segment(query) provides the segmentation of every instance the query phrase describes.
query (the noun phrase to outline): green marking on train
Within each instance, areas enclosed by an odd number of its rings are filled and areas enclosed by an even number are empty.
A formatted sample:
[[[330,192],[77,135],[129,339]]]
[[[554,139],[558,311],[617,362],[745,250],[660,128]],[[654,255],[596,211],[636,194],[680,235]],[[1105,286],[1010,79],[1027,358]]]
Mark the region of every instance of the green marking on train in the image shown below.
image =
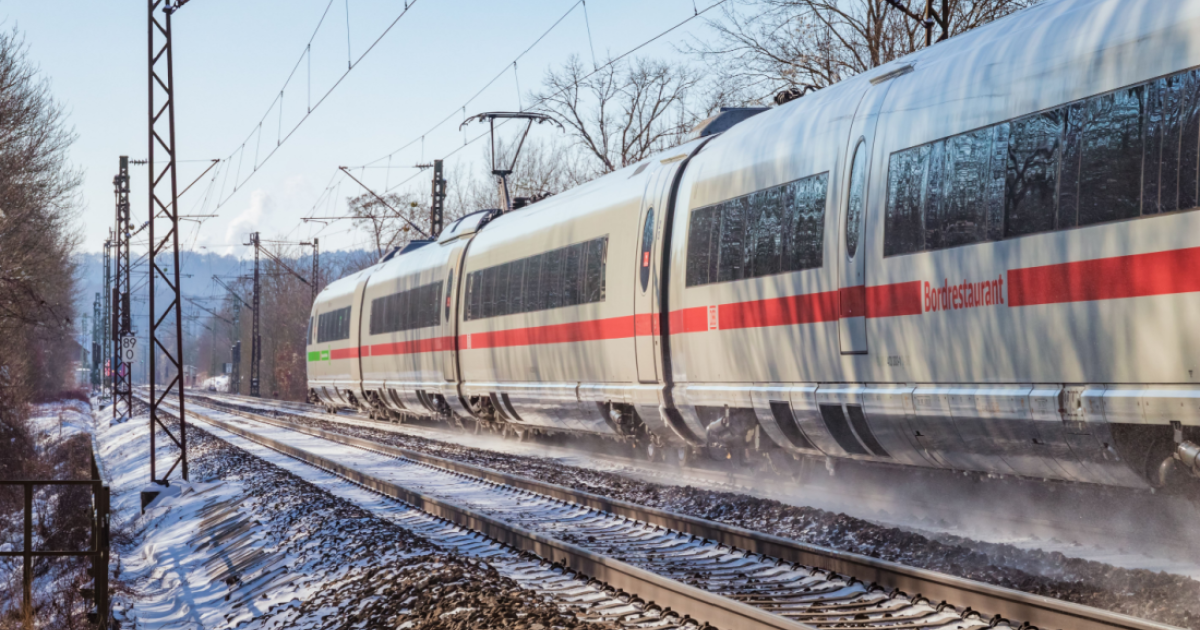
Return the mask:
[[[330,360],[329,353],[328,349],[323,351],[312,351],[308,352],[308,361],[311,362],[322,361],[326,361]]]

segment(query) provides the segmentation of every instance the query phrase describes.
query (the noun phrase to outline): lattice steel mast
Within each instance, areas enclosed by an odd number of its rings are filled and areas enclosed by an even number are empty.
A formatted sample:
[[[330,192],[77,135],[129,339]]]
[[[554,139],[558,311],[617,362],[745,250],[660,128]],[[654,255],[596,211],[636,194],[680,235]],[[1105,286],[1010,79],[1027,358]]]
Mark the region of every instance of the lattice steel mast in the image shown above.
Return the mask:
[[[112,383],[110,370],[114,365],[112,349],[112,325],[110,321],[112,314],[112,256],[113,234],[111,228],[109,238],[104,243],[104,287],[102,296],[103,310],[100,339],[102,348],[101,363],[101,394],[112,395]]]
[[[172,14],[188,0],[180,0],[173,6],[170,0],[148,0],[148,46],[149,152],[148,159],[150,207],[149,234],[149,305],[150,463],[151,481],[165,485],[177,465],[183,479],[188,480],[182,323],[178,231],[178,192],[176,166],[178,152],[176,143],[173,88]],[[179,457],[161,477],[157,469],[155,437],[158,430],[163,430],[179,450]],[[168,398],[174,398],[179,424],[177,437],[163,421],[161,407]],[[165,374],[167,384],[160,389],[158,363],[160,355],[172,373]],[[159,295],[159,284],[165,285],[164,295]],[[165,303],[160,313],[159,300]],[[169,268],[163,268],[164,259]]]
[[[116,218],[115,285],[112,299],[113,317],[111,338],[113,342],[111,378],[113,385],[113,422],[123,422],[132,418],[132,364],[124,362],[123,345],[133,340],[131,310],[131,255],[130,250],[132,231],[129,197],[129,160],[127,156],[119,156],[119,171],[113,180],[116,200]]]
[[[254,397],[260,397],[260,372],[261,350],[260,325],[260,282],[259,259],[260,248],[259,233],[255,231],[250,237],[255,253],[254,264],[252,308],[253,313],[252,320],[251,355],[250,395]]]

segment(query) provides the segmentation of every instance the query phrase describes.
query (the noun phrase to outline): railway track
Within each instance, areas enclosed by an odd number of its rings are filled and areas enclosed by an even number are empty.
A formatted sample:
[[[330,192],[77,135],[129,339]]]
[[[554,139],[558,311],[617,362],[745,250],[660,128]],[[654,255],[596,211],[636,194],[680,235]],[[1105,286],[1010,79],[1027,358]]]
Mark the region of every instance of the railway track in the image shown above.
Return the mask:
[[[488,533],[523,550],[554,559],[575,570],[601,579],[677,610],[693,612],[695,618],[726,628],[778,627],[857,628],[949,628],[967,630],[986,628],[1169,628],[1165,625],[855,555],[827,550],[734,527],[644,507],[300,425],[254,412],[241,405],[193,396],[193,401],[238,417],[224,420],[203,413],[202,420],[302,459],[322,458],[340,468],[339,474],[369,486],[398,486],[405,498],[463,526]]]
[[[551,598],[554,602],[571,610],[580,618],[638,630],[714,630],[686,616],[663,609],[637,597],[581,575],[561,565],[515,548],[402,501],[397,501],[386,492],[366,487],[378,496],[378,500],[354,501],[373,513],[437,544],[446,550],[488,563],[501,575],[512,579],[524,588]],[[319,482],[322,489],[343,497],[361,497],[364,486],[333,470],[313,465],[238,433],[232,433],[213,423],[219,436],[251,454],[297,472],[296,467],[315,468],[316,477],[307,480]],[[254,574],[252,596],[294,581],[295,577],[284,573],[265,576],[254,575],[262,563],[262,555],[251,553],[229,567],[219,578],[234,574]],[[247,535],[235,509],[223,503],[210,507],[204,528],[213,530],[211,536],[214,541]],[[299,466],[288,466],[289,461]]]
[[[1200,503],[1182,496],[1092,485],[1016,478],[980,478],[942,471],[919,471],[873,464],[837,464],[837,476],[831,476],[822,461],[813,461],[807,470],[750,469],[737,471],[699,459],[686,467],[613,451],[612,443],[566,442],[538,439],[530,443],[500,445],[486,436],[464,437],[463,430],[447,422],[398,423],[372,419],[354,410],[331,415],[306,403],[197,392],[201,395],[326,428],[330,422],[358,428],[350,433],[380,431],[478,449],[557,460],[570,465],[606,471],[646,482],[730,492],[841,513],[885,526],[918,531],[936,540],[944,535],[954,541],[966,531],[979,540],[1062,553],[1070,557],[1096,561],[1129,569],[1141,568],[1197,577],[1200,554],[1193,542],[1200,533]]]

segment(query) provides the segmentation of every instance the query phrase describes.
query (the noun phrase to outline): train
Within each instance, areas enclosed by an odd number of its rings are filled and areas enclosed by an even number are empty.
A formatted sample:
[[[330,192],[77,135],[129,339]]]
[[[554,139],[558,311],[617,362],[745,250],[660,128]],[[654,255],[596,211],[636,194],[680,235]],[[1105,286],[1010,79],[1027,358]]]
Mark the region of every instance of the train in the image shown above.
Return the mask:
[[[774,108],[720,112],[677,147],[519,209],[479,211],[454,221],[434,240],[412,243],[369,268],[328,284],[313,305],[307,348],[309,397],[328,408],[355,407],[379,417],[431,416],[512,434],[602,435],[634,446],[652,458],[685,461],[704,453],[747,466],[759,461],[841,460],[1142,489],[1194,487],[1200,472],[1200,43],[1200,1],[1196,0],[1048,0]]]

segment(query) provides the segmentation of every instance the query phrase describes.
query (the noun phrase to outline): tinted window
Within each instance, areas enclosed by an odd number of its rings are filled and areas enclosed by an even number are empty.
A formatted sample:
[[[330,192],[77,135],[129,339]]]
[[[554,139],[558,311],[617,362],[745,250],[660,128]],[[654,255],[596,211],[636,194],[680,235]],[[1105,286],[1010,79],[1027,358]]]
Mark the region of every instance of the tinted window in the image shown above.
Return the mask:
[[[1015,121],[1011,124],[1008,151],[1005,210],[1005,236],[1016,236],[1054,230],[1056,225],[1058,171],[1061,139],[1065,125],[1066,109],[1060,109]]]
[[[509,314],[508,305],[509,281],[511,269],[511,263],[499,265],[496,272],[495,305],[493,316],[503,316]]]
[[[946,160],[945,180],[946,192],[943,198],[939,229],[942,246],[949,247],[983,241],[987,239],[986,213],[986,200],[992,133],[990,128],[947,139],[944,152]]]
[[[484,286],[483,294],[487,297],[489,283],[495,285],[492,307],[474,308],[468,309],[465,315],[468,320],[604,301],[607,240],[607,236],[468,273],[468,291],[478,283]]]
[[[783,203],[792,205],[789,220],[791,227],[791,238],[785,247],[783,258],[786,262],[783,271],[796,271],[821,267],[823,263],[824,220],[827,197],[828,173],[823,173],[791,183],[782,192]]]
[[[1082,152],[1079,174],[1079,193],[1078,226],[1141,216],[1143,146],[1142,122],[1145,105],[1145,89],[1138,87],[1089,99],[1085,120],[1082,124]]]
[[[719,234],[720,209],[717,205],[692,211],[689,224],[686,281],[687,286],[694,286],[715,282],[717,278],[709,276],[710,245],[713,238]]]
[[[902,254],[925,249],[925,232],[923,215],[924,187],[930,144],[891,154],[889,162],[888,200],[886,209],[885,224],[885,255]]]
[[[483,300],[482,317],[493,317],[496,313],[494,298],[496,282],[498,271],[498,267],[491,267],[483,271]]]
[[[743,279],[744,275],[745,257],[745,228],[746,208],[748,204],[748,198],[744,197],[726,203],[722,210],[722,218],[719,251],[718,282]]]
[[[321,343],[348,339],[350,335],[350,315],[351,307],[348,306],[337,310],[318,315],[318,337],[317,342]]]
[[[686,285],[693,286],[820,267],[823,259],[824,216],[827,193],[827,174],[824,173],[691,211],[689,220],[687,252]]]
[[[572,306],[580,303],[581,277],[581,262],[582,244],[577,244],[566,248],[565,265],[563,276],[563,306]]]
[[[847,253],[850,258],[855,257],[860,237],[861,225],[864,212],[866,172],[867,172],[865,142],[860,140],[855,149],[851,172],[848,202],[846,232]]]
[[[542,286],[545,302],[545,308],[550,309],[557,308],[564,305],[562,299],[563,287],[563,267],[565,263],[565,249],[559,249],[550,251],[543,263],[542,274]]]
[[[526,270],[524,274],[522,291],[523,295],[523,299],[524,313],[543,309],[539,285],[543,255],[539,254],[525,259],[526,263]]]
[[[889,161],[887,213],[885,219],[885,255],[901,254],[1102,223],[1196,207],[1200,192],[1200,73],[1189,71],[1071,103],[1056,109],[891,154]]]
[[[443,290],[443,283],[439,281],[381,297],[372,300],[369,324],[369,334],[374,335],[417,329],[437,325],[439,321],[439,312]]]
[[[752,234],[749,276],[758,277],[779,273],[782,268],[782,241],[783,234],[780,197],[780,189],[777,187],[751,195],[751,216],[748,223],[753,225]]]
[[[526,266],[526,259],[514,261],[510,265],[510,274],[508,292],[509,313],[513,314],[525,312],[525,308],[523,302],[523,286],[524,274]]]
[[[467,300],[466,319],[470,320],[481,316],[482,310],[481,306],[482,300],[482,292],[480,284],[482,275],[478,272],[474,272],[468,275],[467,288]]]
[[[585,275],[584,296],[583,303],[592,303],[604,301],[605,297],[604,271],[606,264],[606,251],[607,239],[595,239],[588,242],[587,261]]]

